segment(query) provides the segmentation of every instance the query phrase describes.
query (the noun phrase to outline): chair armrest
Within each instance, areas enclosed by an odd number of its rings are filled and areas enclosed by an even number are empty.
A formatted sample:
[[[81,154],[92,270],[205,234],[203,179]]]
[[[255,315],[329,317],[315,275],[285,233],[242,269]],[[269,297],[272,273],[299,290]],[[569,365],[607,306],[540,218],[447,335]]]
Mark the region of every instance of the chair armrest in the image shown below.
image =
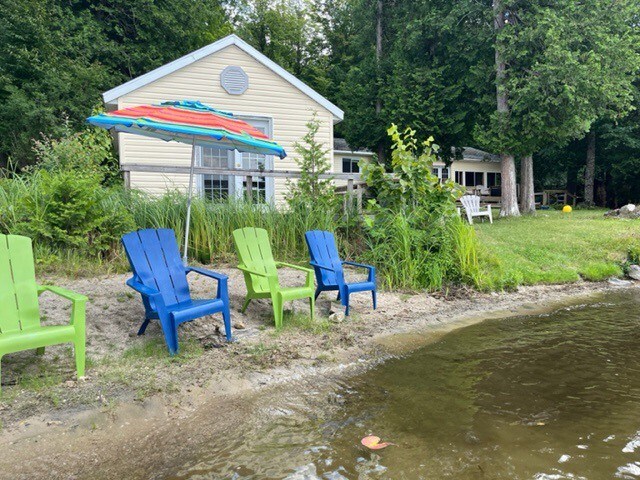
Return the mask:
[[[348,261],[343,261],[342,263],[344,264],[353,266],[367,269],[368,271],[368,281],[376,283],[376,271],[374,266]]]
[[[49,291],[59,296],[69,300],[73,302],[78,302],[87,301],[88,297],[84,295],[76,293],[66,289],[60,287],[48,285],[40,285],[37,287],[38,295],[44,292]]]
[[[283,262],[275,262],[276,266],[282,266],[291,268],[309,273],[309,272],[313,273],[313,270],[306,267],[296,265]]]
[[[217,280],[218,284],[217,291],[217,298],[225,300],[228,305],[228,276],[226,275],[209,270],[195,267],[188,267],[185,269],[187,274],[192,271],[198,274]]]
[[[321,265],[315,262],[311,261],[310,264],[313,267],[315,267],[323,269],[328,271],[335,272],[335,270],[334,268],[323,265]]]
[[[342,264],[344,264],[357,267],[369,269],[370,270],[374,268],[373,266],[349,261],[342,261]]]
[[[196,267],[186,267],[186,273],[194,272],[201,275],[216,279],[219,281],[227,280],[228,276],[220,273],[209,270]]]
[[[149,287],[134,280],[134,278],[132,278],[126,281],[127,285],[141,294],[150,297],[154,297],[160,295],[159,291]]]
[[[306,279],[305,286],[308,288],[314,288],[314,270],[309,268],[291,264],[283,262],[275,262],[276,266],[283,266],[295,269],[306,273]]]
[[[259,272],[248,268],[240,264],[237,268],[242,271],[254,275],[266,278],[270,278],[268,274],[263,272]]]

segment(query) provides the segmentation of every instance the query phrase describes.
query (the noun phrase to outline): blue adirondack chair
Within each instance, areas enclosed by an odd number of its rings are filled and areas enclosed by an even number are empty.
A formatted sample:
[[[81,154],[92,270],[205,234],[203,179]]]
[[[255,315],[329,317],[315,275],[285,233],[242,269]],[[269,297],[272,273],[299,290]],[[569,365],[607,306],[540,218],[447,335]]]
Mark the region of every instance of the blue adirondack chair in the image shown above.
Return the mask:
[[[338,253],[334,236],[331,232],[318,230],[305,232],[305,237],[311,259],[310,263],[315,271],[317,286],[315,294],[316,299],[322,291],[338,291],[338,298],[345,307],[345,315],[349,316],[349,294],[357,292],[372,291],[373,308],[376,309],[376,290],[375,267],[341,260]],[[368,277],[365,282],[347,283],[344,278],[343,265],[349,265],[368,269]]]
[[[215,313],[222,313],[227,341],[232,341],[228,289],[226,275],[195,267],[185,267],[182,262],[174,232],[170,229],[146,229],[128,233],[121,238],[134,276],[125,283],[141,294],[146,313],[144,321],[137,335],[143,335],[151,319],[159,319],[171,355],[178,352],[178,340],[177,327],[181,323]],[[195,300],[191,299],[187,276],[190,271],[218,280],[216,299]]]

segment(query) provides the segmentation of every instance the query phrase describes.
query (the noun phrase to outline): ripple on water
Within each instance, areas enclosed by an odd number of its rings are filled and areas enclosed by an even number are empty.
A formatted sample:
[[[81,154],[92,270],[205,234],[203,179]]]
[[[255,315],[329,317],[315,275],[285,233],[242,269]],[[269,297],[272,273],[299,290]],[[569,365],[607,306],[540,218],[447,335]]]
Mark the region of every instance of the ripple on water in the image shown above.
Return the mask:
[[[390,361],[362,375],[345,381],[329,399],[318,388],[317,395],[299,392],[261,411],[261,422],[251,423],[218,442],[227,446],[223,455],[216,451],[179,477],[230,478],[219,473],[235,471],[238,479],[319,479],[323,480],[399,478],[432,480],[446,478],[469,480],[478,478],[544,480],[609,478],[640,479],[640,354],[640,297],[633,291],[609,296],[605,302],[578,305],[542,316],[536,315],[493,320],[454,331],[413,354]],[[399,445],[374,453],[363,448],[358,441],[370,433]]]

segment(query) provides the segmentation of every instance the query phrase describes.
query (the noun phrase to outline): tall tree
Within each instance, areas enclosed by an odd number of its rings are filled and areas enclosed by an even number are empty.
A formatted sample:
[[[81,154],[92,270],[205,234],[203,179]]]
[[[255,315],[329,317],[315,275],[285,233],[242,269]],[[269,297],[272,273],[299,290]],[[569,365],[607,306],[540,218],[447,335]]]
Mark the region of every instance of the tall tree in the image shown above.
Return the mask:
[[[590,206],[594,205],[594,191],[595,172],[596,150],[596,132],[592,127],[587,136],[586,163],[584,184],[585,182],[584,195],[584,203]]]
[[[530,214],[535,213],[535,199],[533,159],[531,154],[521,158],[521,173],[520,177],[521,181],[521,193],[520,212],[523,213]]]
[[[496,45],[506,68],[502,80],[497,69],[497,84],[504,82],[507,94],[508,114],[501,109],[499,98],[497,112],[480,136],[485,142],[513,155],[527,157],[550,143],[565,144],[571,140],[585,135],[594,121],[604,115],[624,116],[631,107],[633,96],[633,84],[640,66],[637,20],[640,16],[640,5],[633,0],[585,0],[578,5],[571,0],[549,3],[544,0],[524,1],[495,0],[494,5],[504,2],[504,23],[496,38]],[[505,189],[515,191],[515,184]]]
[[[66,128],[66,120],[71,128],[80,128],[94,107],[101,105],[101,92],[198,48],[232,30],[219,0],[165,1],[142,0],[134,2],[119,0],[96,2],[85,0],[0,0],[0,100],[3,104],[0,114],[0,162],[5,162],[9,156],[21,164],[33,161],[32,142],[42,133],[56,137]]]
[[[307,2],[302,2],[291,0],[258,0],[256,1],[244,1],[236,16],[235,21],[238,33],[260,51],[298,77],[306,81],[313,80],[313,75],[317,72],[314,68],[315,63],[322,60],[321,52],[317,50],[318,44],[316,37],[318,30],[318,25],[314,23],[311,9]]]
[[[507,84],[506,47],[505,37],[503,33],[507,19],[507,11],[503,0],[494,0],[493,4],[494,20],[494,28],[496,32],[495,51],[497,117],[499,134],[503,134],[502,130],[509,129],[510,116],[509,99],[509,92]],[[518,216],[520,213],[518,208],[515,161],[514,156],[508,145],[504,144],[500,150],[501,162],[501,186],[502,194],[500,216]]]

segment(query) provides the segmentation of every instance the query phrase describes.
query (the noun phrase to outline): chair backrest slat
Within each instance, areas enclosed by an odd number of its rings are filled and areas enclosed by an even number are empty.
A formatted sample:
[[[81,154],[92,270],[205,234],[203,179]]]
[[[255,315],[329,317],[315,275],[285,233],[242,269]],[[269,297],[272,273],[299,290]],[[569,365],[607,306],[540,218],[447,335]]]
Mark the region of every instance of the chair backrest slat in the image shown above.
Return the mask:
[[[166,305],[171,305],[190,300],[190,294],[185,269],[182,262],[173,230],[169,229],[146,229],[129,233],[123,236],[122,241],[134,274],[141,283],[160,292]]]
[[[324,269],[319,269],[323,285],[337,285],[338,279],[343,280],[343,275],[342,262],[339,256],[334,236],[331,232],[318,230],[305,232],[305,238],[308,246],[311,259],[320,265],[334,269],[334,272],[328,271]]]
[[[271,249],[267,231],[263,229],[250,227],[235,230],[233,233],[234,241],[241,264],[252,270],[272,276],[277,277],[277,270]],[[251,280],[255,288],[259,290],[269,290],[269,282],[267,278],[255,275],[251,275]]]
[[[0,235],[0,333],[7,333],[38,328],[40,325],[38,297],[31,241],[28,237],[9,235]]]
[[[476,195],[465,195],[461,197],[460,201],[467,211],[473,214],[480,212],[480,197]]]

